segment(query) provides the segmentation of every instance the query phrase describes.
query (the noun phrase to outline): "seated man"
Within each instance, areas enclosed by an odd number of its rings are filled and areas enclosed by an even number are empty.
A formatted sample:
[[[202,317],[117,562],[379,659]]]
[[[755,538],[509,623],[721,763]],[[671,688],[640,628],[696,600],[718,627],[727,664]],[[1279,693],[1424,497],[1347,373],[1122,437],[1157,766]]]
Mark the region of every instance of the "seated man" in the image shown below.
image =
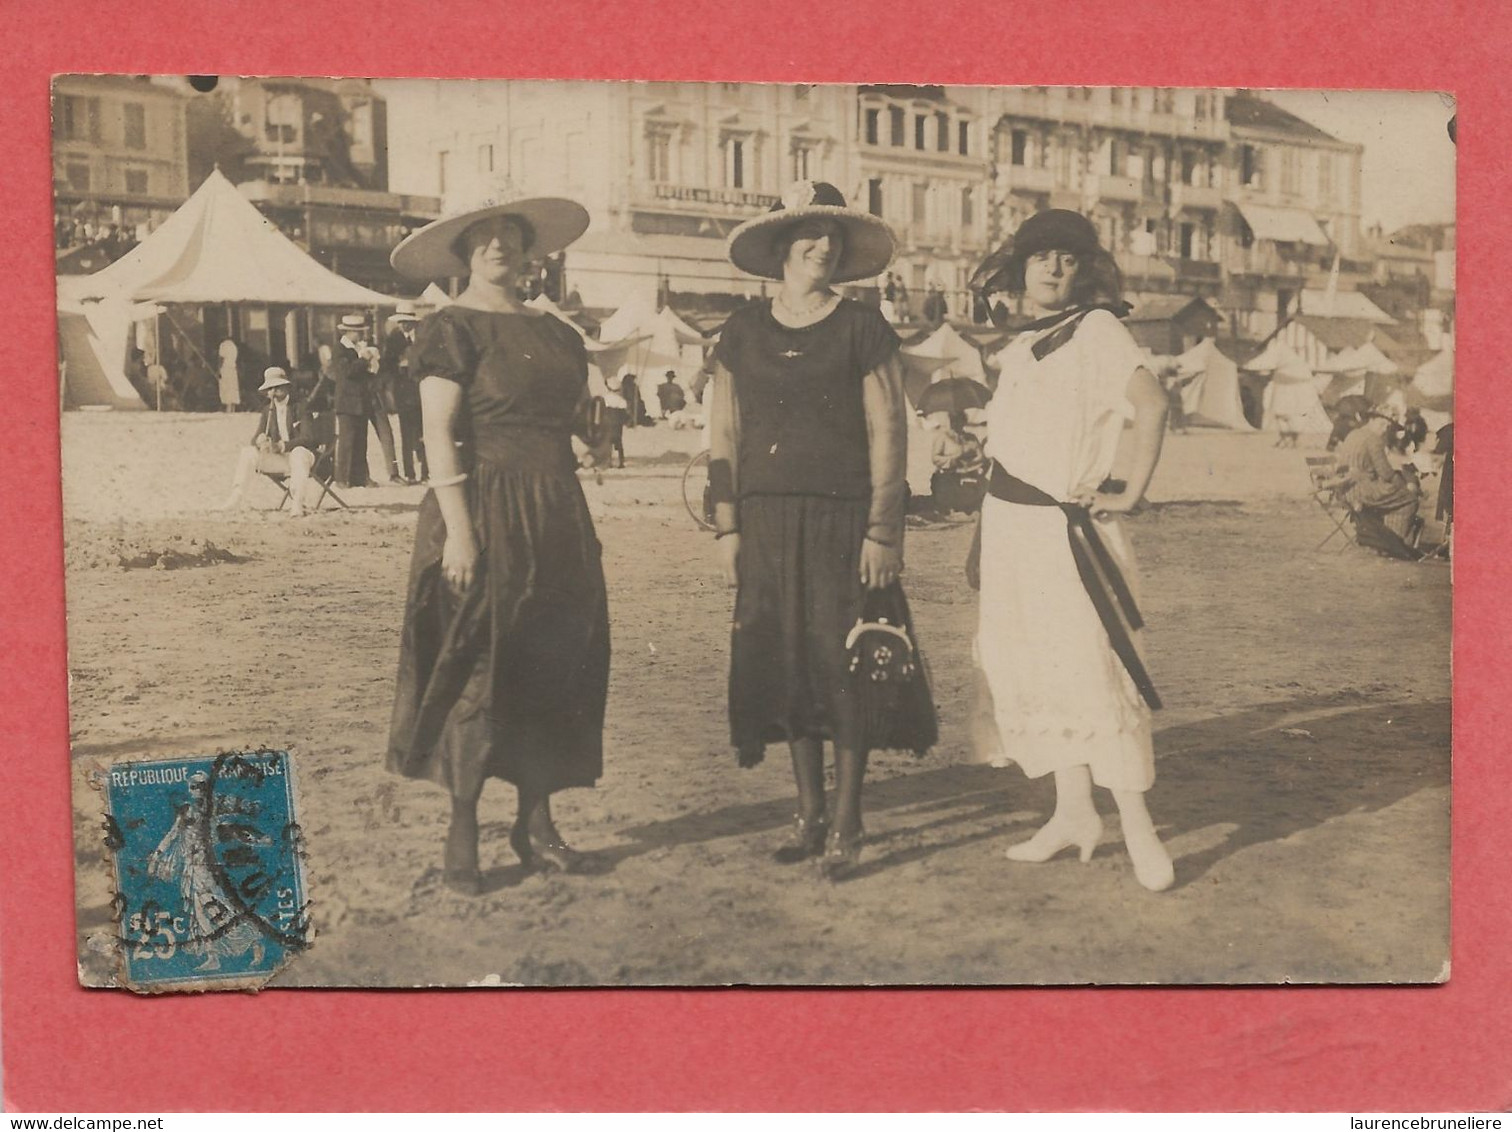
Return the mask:
[[[311,423],[301,406],[292,397],[292,385],[284,369],[275,366],[265,369],[263,382],[258,390],[269,398],[251,442],[240,454],[231,493],[219,509],[228,510],[241,506],[248,481],[254,472],[287,476],[292,513],[297,516],[304,515],[304,491],[315,463],[317,443]]]
[[[686,394],[676,380],[677,376],[675,370],[667,370],[663,383],[656,390],[661,412],[660,416],[664,419],[686,407]]]

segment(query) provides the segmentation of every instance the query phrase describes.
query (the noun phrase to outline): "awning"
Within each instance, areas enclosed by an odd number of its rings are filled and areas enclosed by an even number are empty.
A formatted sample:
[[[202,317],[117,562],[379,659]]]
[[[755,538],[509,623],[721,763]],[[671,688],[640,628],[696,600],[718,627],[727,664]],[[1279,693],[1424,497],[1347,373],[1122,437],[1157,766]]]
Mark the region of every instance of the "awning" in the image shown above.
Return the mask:
[[[1256,238],[1284,243],[1300,243],[1323,247],[1330,243],[1312,215],[1304,210],[1264,206],[1246,203],[1238,205],[1239,211]]]

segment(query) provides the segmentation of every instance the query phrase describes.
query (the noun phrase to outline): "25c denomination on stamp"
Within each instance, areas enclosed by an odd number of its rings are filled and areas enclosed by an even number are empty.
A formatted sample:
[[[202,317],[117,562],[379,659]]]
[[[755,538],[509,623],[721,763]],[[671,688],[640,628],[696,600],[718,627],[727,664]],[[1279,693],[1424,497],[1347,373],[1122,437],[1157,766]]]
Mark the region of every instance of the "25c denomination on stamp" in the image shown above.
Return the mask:
[[[114,860],[123,985],[139,991],[257,988],[311,941],[291,759],[286,751],[258,750],[189,758],[119,763],[106,771],[106,845]]]

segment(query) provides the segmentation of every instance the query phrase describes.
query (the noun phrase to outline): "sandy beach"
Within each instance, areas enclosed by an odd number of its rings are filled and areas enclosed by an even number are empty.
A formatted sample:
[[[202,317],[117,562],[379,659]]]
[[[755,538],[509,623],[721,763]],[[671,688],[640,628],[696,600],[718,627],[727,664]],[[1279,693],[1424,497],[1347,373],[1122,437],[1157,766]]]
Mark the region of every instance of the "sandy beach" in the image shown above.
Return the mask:
[[[412,528],[423,488],[371,488],[342,493],[351,507],[294,519],[271,511],[215,512],[255,416],[69,412],[62,422],[80,952],[83,980],[102,984],[112,973],[111,885],[101,846],[97,770],[116,761],[268,745],[294,751],[317,941],[273,985],[1387,982],[1446,978],[1449,911],[1450,570],[1446,563],[1394,563],[1359,550],[1315,550],[1329,523],[1309,498],[1303,452],[1273,449],[1273,436],[1200,432],[1170,437],[1146,510],[1129,521],[1142,572],[1150,665],[1168,707],[1156,716],[1158,777],[1149,805],[1176,861],[1177,887],[1155,896],[1135,883],[1106,794],[1104,841],[1088,866],[1068,855],[1037,867],[1006,862],[1001,851],[1043,822],[1053,798],[1050,782],[967,762],[974,596],[961,575],[970,526],[946,521],[910,527],[905,578],[940,709],[942,740],[928,755],[875,754],[867,792],[868,841],[861,870],[839,885],[771,860],[794,809],[786,751],[773,747],[761,767],[740,771],[725,743],[724,686],[732,595],[719,579],[712,540],[685,513],[679,481],[698,434],[661,426],[627,433],[631,468],[583,479],[605,551],[615,648],[600,787],[560,795],[557,820],[577,847],[596,854],[591,876],[525,875],[506,845],[514,792],[494,783],[483,799],[485,894],[465,899],[439,883],[448,801],[441,790],[382,769]],[[265,482],[251,490],[253,508],[274,506],[278,491]]]

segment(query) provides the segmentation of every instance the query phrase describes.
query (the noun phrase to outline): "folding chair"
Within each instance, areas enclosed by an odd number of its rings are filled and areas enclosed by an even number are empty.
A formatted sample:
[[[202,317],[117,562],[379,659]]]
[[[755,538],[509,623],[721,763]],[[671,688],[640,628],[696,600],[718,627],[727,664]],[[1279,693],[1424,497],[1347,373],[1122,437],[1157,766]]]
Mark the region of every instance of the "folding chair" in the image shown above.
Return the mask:
[[[1331,455],[1305,457],[1312,486],[1312,498],[1329,518],[1334,528],[1314,549],[1319,552],[1336,537],[1343,535],[1342,551],[1355,541],[1355,510],[1348,500],[1347,494],[1352,481],[1339,472],[1335,458]]]
[[[327,498],[332,499],[339,509],[350,509],[349,505],[343,501],[333,488],[335,474],[334,451],[335,447],[334,422],[330,413],[310,413],[310,418],[318,443],[315,451],[315,461],[310,472],[310,481],[319,485],[320,492],[311,510],[318,511]],[[287,474],[261,471],[262,475],[281,489],[282,495],[275,510],[281,510],[290,499],[291,494]]]

